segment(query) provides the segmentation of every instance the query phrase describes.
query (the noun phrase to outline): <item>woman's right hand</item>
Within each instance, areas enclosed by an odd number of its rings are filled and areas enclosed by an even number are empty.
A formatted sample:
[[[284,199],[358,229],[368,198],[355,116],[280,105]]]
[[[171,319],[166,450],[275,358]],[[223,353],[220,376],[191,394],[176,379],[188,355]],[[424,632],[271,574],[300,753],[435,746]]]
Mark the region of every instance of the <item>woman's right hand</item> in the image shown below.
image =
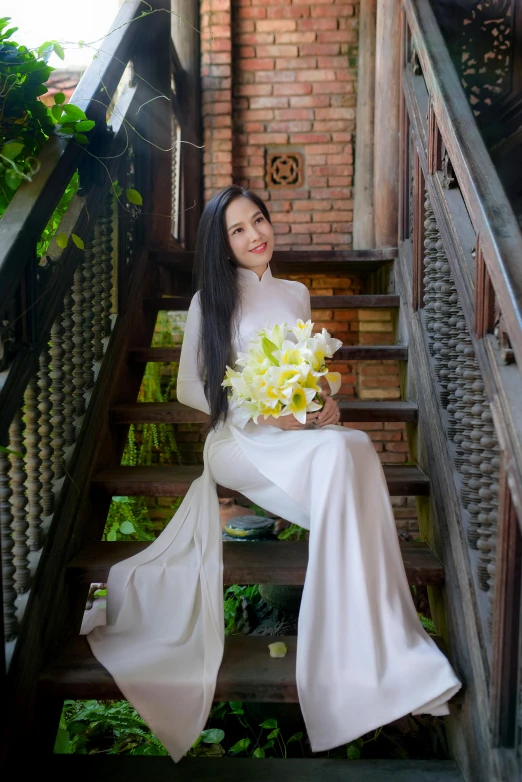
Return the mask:
[[[315,421],[320,411],[311,413],[307,413],[306,425],[301,423],[292,415],[287,415],[276,418],[270,416],[266,419],[261,416],[258,417],[258,425],[266,425],[276,427],[285,430],[300,430],[305,428],[305,426]]]

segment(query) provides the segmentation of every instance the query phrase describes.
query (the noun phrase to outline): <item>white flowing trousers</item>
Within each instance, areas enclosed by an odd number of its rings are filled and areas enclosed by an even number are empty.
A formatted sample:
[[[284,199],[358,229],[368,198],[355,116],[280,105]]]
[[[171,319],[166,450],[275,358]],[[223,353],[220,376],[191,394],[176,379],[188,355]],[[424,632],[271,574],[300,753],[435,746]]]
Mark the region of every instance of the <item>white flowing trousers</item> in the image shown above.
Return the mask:
[[[156,733],[176,762],[184,755],[204,727],[210,709],[223,650],[222,543],[215,483],[237,490],[262,507],[310,530],[308,566],[299,616],[296,675],[300,704],[313,751],[323,751],[343,744],[408,713],[448,714],[447,702],[462,686],[445,657],[421,626],[409,590],[384,473],[373,444],[365,433],[336,425],[312,430],[286,431],[250,423],[242,430],[226,425],[208,435],[204,451],[205,469],[160,537],[145,552],[115,565],[109,573],[107,627],[96,627],[87,637],[95,656],[111,672],[123,693]]]
[[[296,673],[300,704],[313,751],[321,751],[335,747],[411,712],[441,715],[450,713],[446,702],[461,688],[450,664],[420,624],[407,581],[384,472],[371,440],[364,432],[334,425],[312,430],[286,431],[249,424],[245,433],[236,428],[224,429],[209,446],[209,465],[217,483],[239,491],[264,508],[309,529],[309,559],[299,617]]]

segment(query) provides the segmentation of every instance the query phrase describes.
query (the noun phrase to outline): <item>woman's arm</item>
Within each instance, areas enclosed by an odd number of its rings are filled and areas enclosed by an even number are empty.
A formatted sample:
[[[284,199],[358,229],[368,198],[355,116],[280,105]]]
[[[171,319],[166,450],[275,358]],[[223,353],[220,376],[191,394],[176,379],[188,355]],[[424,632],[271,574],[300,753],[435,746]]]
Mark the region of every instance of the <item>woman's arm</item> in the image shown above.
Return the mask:
[[[178,402],[208,414],[210,410],[204,391],[204,384],[199,374],[197,359],[201,325],[201,314],[198,293],[192,299],[188,312],[179,365],[176,391]]]

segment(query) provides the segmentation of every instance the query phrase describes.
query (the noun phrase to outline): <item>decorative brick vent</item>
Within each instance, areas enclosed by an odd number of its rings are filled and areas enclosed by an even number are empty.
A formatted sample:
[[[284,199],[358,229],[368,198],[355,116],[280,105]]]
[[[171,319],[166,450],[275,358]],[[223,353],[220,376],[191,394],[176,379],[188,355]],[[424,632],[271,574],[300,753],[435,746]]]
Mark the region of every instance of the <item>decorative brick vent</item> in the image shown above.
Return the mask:
[[[266,167],[266,186],[269,188],[294,188],[301,187],[303,183],[304,163],[303,155],[297,152],[267,152]]]

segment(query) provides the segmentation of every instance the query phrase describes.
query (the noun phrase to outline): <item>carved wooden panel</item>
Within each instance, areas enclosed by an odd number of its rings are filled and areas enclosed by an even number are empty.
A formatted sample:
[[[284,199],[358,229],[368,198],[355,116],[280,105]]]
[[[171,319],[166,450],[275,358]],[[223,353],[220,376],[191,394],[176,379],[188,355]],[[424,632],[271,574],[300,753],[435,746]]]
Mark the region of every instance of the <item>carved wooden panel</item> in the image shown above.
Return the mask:
[[[519,677],[522,660],[520,648],[521,632],[520,620],[522,579],[522,539],[521,526],[516,515],[506,475],[503,471],[500,488],[499,505],[499,529],[497,545],[498,550],[494,608],[492,669],[491,682],[491,726],[493,741],[497,746],[514,747],[517,740],[517,722],[522,722],[522,714],[517,713],[522,706],[522,681]]]
[[[487,269],[480,244],[480,238],[478,235],[477,240],[475,256],[475,305],[474,309],[475,319],[475,333],[480,338],[484,337],[487,333],[493,333],[495,324],[495,297],[494,290]]]
[[[289,151],[285,152],[267,152],[266,163],[266,179],[267,187],[272,188],[296,188],[302,186],[304,179],[304,159],[301,153],[294,151]]]
[[[497,121],[505,114],[506,116],[515,110],[520,120],[522,109],[518,98],[522,87],[522,0],[458,0],[437,0],[432,6],[442,30],[472,109],[479,122],[486,121],[493,115]]]

